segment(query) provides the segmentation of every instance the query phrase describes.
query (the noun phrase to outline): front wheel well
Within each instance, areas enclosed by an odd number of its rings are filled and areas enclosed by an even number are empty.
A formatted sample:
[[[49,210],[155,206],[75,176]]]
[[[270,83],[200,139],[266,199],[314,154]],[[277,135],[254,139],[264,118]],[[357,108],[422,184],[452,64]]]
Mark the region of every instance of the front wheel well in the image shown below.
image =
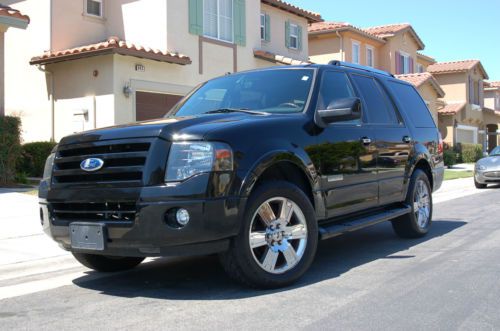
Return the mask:
[[[314,208],[315,205],[312,191],[312,187],[309,180],[307,176],[301,168],[291,162],[283,161],[275,164],[267,168],[258,178],[252,190],[260,185],[265,182],[276,180],[283,180],[291,183],[295,185],[300,188],[309,199]]]
[[[429,164],[426,160],[422,159],[418,161],[414,168],[414,172],[417,169],[419,169],[425,172],[429,180],[430,185],[432,190],[434,187],[432,172],[432,170]]]

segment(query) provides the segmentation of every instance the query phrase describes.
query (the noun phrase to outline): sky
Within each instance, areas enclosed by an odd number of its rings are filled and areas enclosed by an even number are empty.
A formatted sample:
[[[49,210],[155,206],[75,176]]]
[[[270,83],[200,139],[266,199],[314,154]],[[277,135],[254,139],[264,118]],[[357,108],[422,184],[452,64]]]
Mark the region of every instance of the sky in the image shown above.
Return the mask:
[[[500,0],[421,0],[417,1],[391,0],[289,0],[287,1],[304,9],[320,13],[325,21],[347,22],[359,27],[366,27],[397,23],[410,23],[426,46],[422,53],[433,57],[439,62],[473,59],[479,59],[485,68],[491,81],[500,81]]]

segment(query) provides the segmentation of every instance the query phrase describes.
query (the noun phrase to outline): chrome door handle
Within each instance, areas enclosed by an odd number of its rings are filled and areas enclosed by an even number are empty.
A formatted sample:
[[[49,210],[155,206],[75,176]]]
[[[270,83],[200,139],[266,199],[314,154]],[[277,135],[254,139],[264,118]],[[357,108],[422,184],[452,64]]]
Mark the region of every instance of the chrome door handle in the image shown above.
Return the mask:
[[[370,138],[366,137],[362,137],[361,139],[360,137],[360,141],[361,141],[363,145],[368,145],[372,143],[372,140]]]
[[[410,143],[412,142],[412,138],[409,136],[404,136],[402,139],[404,143]]]

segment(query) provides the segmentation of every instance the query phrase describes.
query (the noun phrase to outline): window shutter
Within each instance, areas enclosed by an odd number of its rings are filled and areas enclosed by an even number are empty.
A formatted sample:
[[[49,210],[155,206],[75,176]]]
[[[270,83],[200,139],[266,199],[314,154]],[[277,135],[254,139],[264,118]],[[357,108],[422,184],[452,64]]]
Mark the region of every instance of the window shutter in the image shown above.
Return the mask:
[[[484,98],[483,94],[484,88],[483,80],[480,80],[478,83],[479,103],[482,108],[484,107]]]
[[[287,48],[290,48],[290,23],[291,22],[287,21],[285,23],[285,44]]]
[[[189,33],[197,35],[203,35],[203,0],[189,0]]]
[[[265,14],[265,41],[268,42],[271,40],[270,33],[270,16],[267,14]]]
[[[298,50],[301,51],[302,49],[302,27],[299,25],[297,29],[298,33]]]
[[[414,61],[412,57],[410,57],[409,60],[409,73],[413,73],[415,72],[414,67]]]
[[[469,103],[472,104],[474,103],[474,91],[473,82],[470,76],[468,78],[469,85]]]
[[[395,61],[396,69],[396,74],[400,74],[401,72],[401,66],[400,57],[400,53],[401,52],[397,51],[395,53],[395,59],[396,63]]]
[[[244,46],[246,45],[246,17],[245,0],[234,0],[234,41],[237,45]]]

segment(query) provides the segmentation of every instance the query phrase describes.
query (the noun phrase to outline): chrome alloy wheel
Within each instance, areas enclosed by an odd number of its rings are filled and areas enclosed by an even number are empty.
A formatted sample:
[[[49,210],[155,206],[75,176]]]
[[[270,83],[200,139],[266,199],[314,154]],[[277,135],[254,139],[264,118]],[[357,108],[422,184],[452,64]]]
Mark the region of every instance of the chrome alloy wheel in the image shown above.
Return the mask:
[[[430,218],[430,213],[431,205],[429,189],[423,180],[418,180],[416,184],[416,191],[414,195],[414,204],[413,209],[417,220],[417,224],[420,228],[424,229],[428,225]]]
[[[304,254],[307,243],[307,228],[306,219],[303,213],[297,204],[291,200],[283,197],[274,197],[261,204],[253,216],[250,226],[249,238],[250,248],[253,256],[258,265],[267,272],[274,274],[280,274],[288,271],[296,266],[300,261]]]

